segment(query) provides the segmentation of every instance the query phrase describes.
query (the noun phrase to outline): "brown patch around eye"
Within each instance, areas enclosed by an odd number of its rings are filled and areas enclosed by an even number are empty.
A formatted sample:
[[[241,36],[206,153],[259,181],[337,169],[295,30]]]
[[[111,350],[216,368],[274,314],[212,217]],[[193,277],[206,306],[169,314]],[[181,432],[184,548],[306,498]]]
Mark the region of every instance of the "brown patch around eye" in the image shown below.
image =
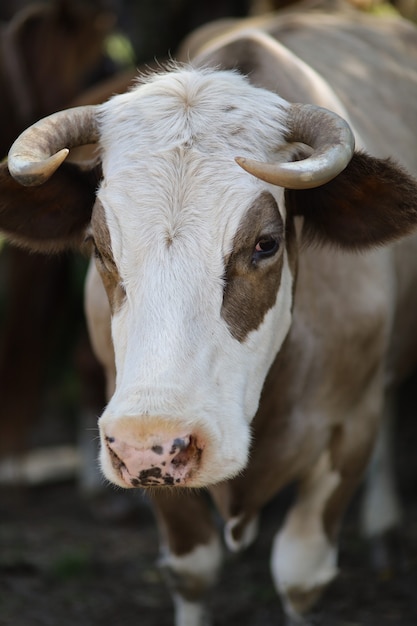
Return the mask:
[[[103,207],[101,203],[97,200],[94,206],[91,223],[92,232],[96,248],[96,259],[97,267],[107,294],[111,308],[112,314],[119,310],[122,305],[126,295],[121,283],[121,279],[114,260],[111,244],[111,240]]]
[[[251,331],[257,329],[262,322],[267,311],[274,306],[278,290],[280,285],[283,262],[283,248],[285,244],[284,233],[284,225],[274,198],[268,193],[264,191],[250,208],[242,221],[234,239],[233,250],[226,263],[225,278],[225,284],[223,296],[222,316],[227,323],[231,333],[237,340],[243,342]],[[257,240],[267,234],[272,235],[279,240],[279,250],[270,258],[254,262],[253,253]]]

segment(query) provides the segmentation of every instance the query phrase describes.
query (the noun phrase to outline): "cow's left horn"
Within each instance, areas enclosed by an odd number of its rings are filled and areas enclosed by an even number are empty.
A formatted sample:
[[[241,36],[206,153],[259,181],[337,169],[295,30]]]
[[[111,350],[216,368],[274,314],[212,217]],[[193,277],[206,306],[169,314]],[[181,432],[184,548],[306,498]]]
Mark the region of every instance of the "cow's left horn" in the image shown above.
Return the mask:
[[[241,157],[236,157],[236,162],[245,170],[260,179],[272,184],[292,189],[304,189],[316,187],[330,181],[344,169],[352,158],[355,143],[353,134],[347,122],[338,115],[323,108],[313,105],[293,104],[290,110],[288,120],[289,132],[285,139],[289,142],[301,142],[311,147],[313,151],[309,157],[299,161],[276,163],[266,163]]]
[[[25,130],[16,140],[10,149],[8,157],[8,167],[11,174],[20,184],[27,186],[34,186],[45,183],[67,157],[70,148],[98,142],[98,131],[95,106],[82,106],[58,112],[40,120]]]

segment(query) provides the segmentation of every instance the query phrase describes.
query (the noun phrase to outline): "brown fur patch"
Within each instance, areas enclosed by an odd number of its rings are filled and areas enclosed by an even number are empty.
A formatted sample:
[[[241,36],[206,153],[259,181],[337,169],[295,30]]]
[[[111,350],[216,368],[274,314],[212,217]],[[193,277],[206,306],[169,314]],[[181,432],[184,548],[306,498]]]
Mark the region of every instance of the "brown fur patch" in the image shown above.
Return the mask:
[[[95,246],[95,255],[97,267],[104,285],[109,301],[112,313],[116,312],[121,307],[126,295],[122,285],[120,276],[114,260],[111,244],[111,240],[103,206],[97,199],[94,208],[91,221],[91,225]]]
[[[356,153],[344,171],[330,182],[318,188],[303,190],[286,190],[286,206],[292,215],[303,215],[305,219],[303,235],[308,242],[330,243],[349,249],[358,250],[387,243],[397,239],[413,231],[417,225],[417,181],[401,168],[388,159],[384,160],[375,158],[363,153]]]
[[[226,321],[233,336],[239,341],[243,342],[249,333],[259,327],[267,311],[274,305],[281,280],[281,274],[284,256],[284,225],[275,201],[269,193],[264,192],[250,208],[241,223],[234,240],[233,249],[226,263],[225,280],[225,285],[223,297],[222,316]],[[279,251],[271,257],[255,262],[253,258],[254,249],[258,240],[266,235],[275,237],[279,242]]]
[[[216,533],[216,530],[212,516],[208,497],[206,493],[195,490],[169,490],[163,488],[153,490],[149,495],[153,505],[162,534],[168,545],[171,553],[177,556],[182,556],[187,554],[197,546],[203,544],[208,544]]]

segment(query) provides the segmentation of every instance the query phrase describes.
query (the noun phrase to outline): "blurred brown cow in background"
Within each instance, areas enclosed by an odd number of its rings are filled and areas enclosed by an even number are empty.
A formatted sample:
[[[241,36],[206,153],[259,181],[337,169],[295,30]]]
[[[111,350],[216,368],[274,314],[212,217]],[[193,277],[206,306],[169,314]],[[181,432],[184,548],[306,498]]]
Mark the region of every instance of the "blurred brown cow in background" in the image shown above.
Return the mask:
[[[9,22],[2,25],[0,36],[0,87],[2,95],[0,102],[0,156],[5,156],[15,136],[29,123],[67,105],[89,84],[115,70],[103,53],[103,44],[115,22],[114,16],[107,11],[87,4],[61,0],[52,4],[31,4],[17,13]],[[70,317],[75,311],[62,306],[70,289],[71,261],[63,256],[58,263],[50,263],[46,257],[28,254],[24,251],[5,247],[1,256],[2,281],[4,286],[3,316],[0,333],[0,415],[2,434],[0,441],[0,455],[17,453],[26,449],[31,428],[40,415],[48,355],[60,329],[67,333],[75,326]]]

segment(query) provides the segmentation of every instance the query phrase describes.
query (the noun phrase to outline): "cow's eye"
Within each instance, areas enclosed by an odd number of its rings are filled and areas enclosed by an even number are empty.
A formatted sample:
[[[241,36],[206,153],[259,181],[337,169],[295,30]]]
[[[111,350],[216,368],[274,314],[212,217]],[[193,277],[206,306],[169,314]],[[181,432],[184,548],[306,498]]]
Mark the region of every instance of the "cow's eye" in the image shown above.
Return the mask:
[[[256,262],[262,259],[271,257],[278,251],[279,247],[279,243],[277,239],[273,237],[261,237],[257,242],[254,249],[253,254],[253,261]]]

